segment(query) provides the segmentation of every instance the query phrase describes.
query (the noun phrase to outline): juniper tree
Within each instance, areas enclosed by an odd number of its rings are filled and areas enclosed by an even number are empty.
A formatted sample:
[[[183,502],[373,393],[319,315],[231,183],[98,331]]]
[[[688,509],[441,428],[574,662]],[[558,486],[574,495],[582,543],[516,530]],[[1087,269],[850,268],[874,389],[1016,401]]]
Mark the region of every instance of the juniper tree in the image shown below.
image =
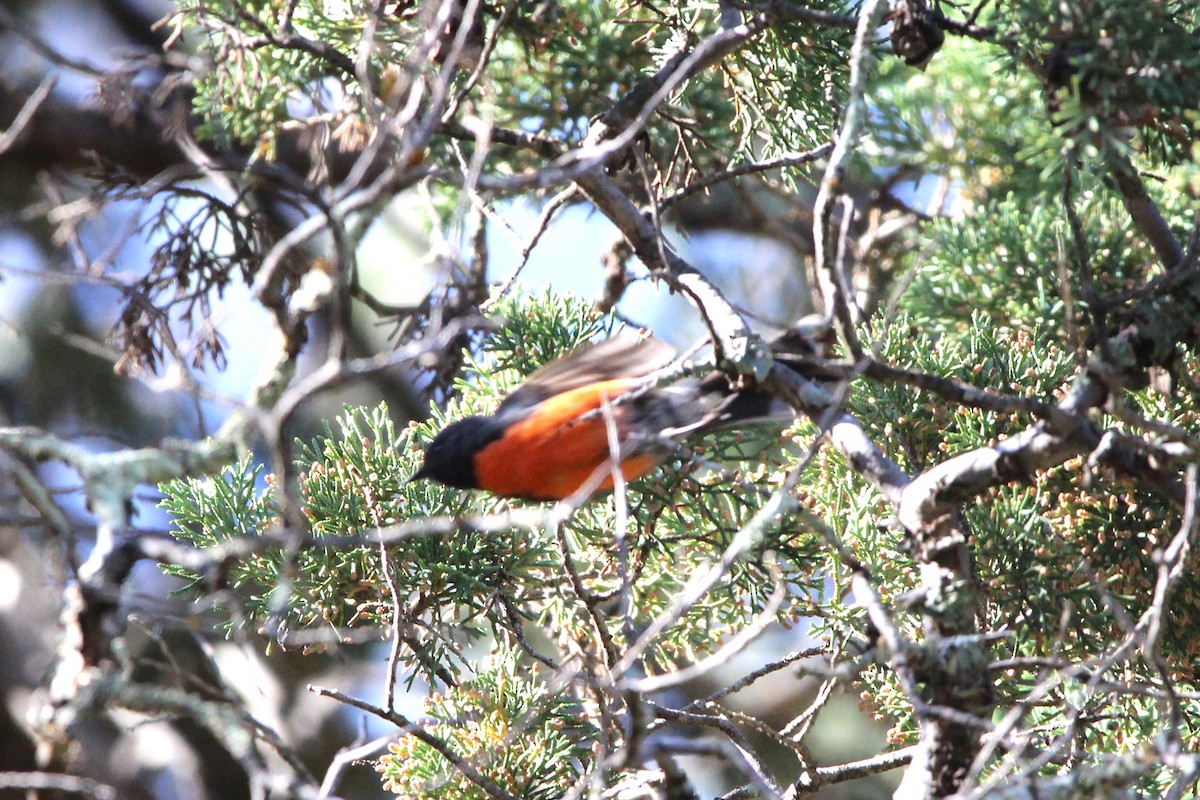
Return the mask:
[[[219,368],[233,350],[258,348],[265,374],[212,437],[99,453],[72,440],[60,419],[0,430],[8,471],[37,522],[16,511],[5,529],[48,530],[43,548],[60,553],[61,644],[30,718],[44,772],[13,775],[7,784],[104,793],[106,786],[69,780],[72,747],[86,721],[126,711],[183,718],[212,736],[259,796],[334,796],[346,763],[322,763],[324,785],[238,698],[237,679],[215,660],[176,676],[130,649],[130,612],[154,630],[218,623],[209,637],[307,654],[359,652],[353,642],[386,642],[388,669],[372,700],[346,685],[317,691],[385,721],[389,737],[367,749],[382,789],[409,798],[691,797],[703,789],[692,755],[728,770],[732,796],[803,797],[852,778],[902,767],[897,797],[1186,797],[1197,777],[1195,513],[1200,149],[1200,12],[1187,2],[814,3],[757,2],[218,2],[178,6],[147,40],[156,48],[99,70],[59,53],[53,39],[6,11],[0,28],[51,67],[90,74],[105,102],[91,106],[31,85],[0,85],[5,169],[58,167],[22,220],[74,259],[64,272],[121,289],[111,339],[124,380],[169,375],[196,398],[205,395],[195,370]],[[795,421],[685,440],[655,473],[584,503],[539,505],[407,481],[435,432],[462,416],[491,411],[524,376],[581,344],[633,326],[628,298],[648,285],[685,298],[689,322],[709,340],[680,370],[720,370],[791,405]],[[713,229],[781,243],[803,287],[770,312],[744,307],[699,264],[699,241]],[[578,206],[615,228],[615,243],[595,264],[563,252],[561,270],[601,288],[588,296],[526,288],[521,273],[540,240]],[[822,763],[812,756],[813,723],[837,694],[852,694],[889,727],[887,751],[857,763]],[[332,388],[382,373],[404,384],[406,405],[350,406],[317,433],[296,438],[294,422]],[[730,695],[777,673],[821,679],[815,701],[781,711],[783,726],[738,710]],[[96,541],[83,565],[73,560],[74,526],[30,460],[58,460],[78,473]],[[193,607],[179,624],[127,589],[133,563],[144,558],[180,578]],[[772,628],[803,623],[813,645],[770,657],[731,680],[726,665]],[[269,312],[278,343],[247,342],[219,307],[234,285]],[[142,526],[130,502],[143,486],[160,486],[171,535]],[[744,258],[724,267],[748,283],[781,281]],[[119,230],[90,222],[77,209],[125,213]],[[517,233],[511,220],[531,206],[539,218],[531,235]],[[404,690],[425,692],[422,714],[401,713]],[[381,320],[390,336],[379,354],[363,352]],[[499,264],[499,240],[517,255]]]

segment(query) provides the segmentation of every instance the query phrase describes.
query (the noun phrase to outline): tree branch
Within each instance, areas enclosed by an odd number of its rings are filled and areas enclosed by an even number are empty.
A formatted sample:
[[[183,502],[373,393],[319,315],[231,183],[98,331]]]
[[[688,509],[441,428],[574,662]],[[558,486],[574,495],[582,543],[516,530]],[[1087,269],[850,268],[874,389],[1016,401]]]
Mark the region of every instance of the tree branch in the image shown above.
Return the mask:
[[[1165,269],[1170,273],[1184,263],[1184,250],[1147,192],[1136,168],[1126,155],[1117,151],[1111,146],[1106,149],[1106,159],[1114,177],[1121,198],[1134,224],[1151,245]]]

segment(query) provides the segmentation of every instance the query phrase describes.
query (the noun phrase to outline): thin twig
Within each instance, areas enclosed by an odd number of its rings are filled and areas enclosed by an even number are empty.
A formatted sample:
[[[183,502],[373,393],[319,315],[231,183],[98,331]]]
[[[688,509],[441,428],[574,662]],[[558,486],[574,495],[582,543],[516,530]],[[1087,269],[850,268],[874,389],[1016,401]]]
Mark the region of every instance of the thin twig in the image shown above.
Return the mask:
[[[779,670],[783,669],[800,660],[821,655],[826,652],[824,647],[819,646],[791,652],[782,658],[765,665],[753,671],[742,678],[719,689],[701,700],[697,700],[692,704],[707,703],[712,703],[728,695],[745,688],[765,676]]]
[[[22,790],[40,792],[61,792],[84,795],[97,800],[116,800],[119,794],[113,786],[90,779],[64,774],[45,772],[22,772],[9,771],[0,773],[0,790]]]
[[[838,274],[828,249],[829,224],[835,196],[841,189],[850,158],[868,121],[868,111],[865,98],[872,59],[871,49],[875,34],[889,5],[883,0],[867,0],[860,9],[855,39],[851,50],[848,101],[840,130],[819,188],[814,207],[813,233],[815,245],[814,253],[815,271],[824,291],[825,315],[838,320],[842,337],[848,346],[852,357],[857,360],[863,353],[854,330],[858,320],[851,306],[852,298],[843,275]]]
[[[110,74],[109,70],[95,66],[89,63],[71,58],[62,54],[37,35],[37,33],[20,18],[4,6],[0,6],[0,30],[8,30],[24,41],[27,45],[39,55],[59,67],[97,78],[103,78]]]
[[[866,759],[837,765],[816,768],[806,783],[797,782],[785,796],[785,800],[807,795],[822,786],[871,776],[899,768],[908,764],[917,750],[917,745],[877,755]]]
[[[2,155],[17,142],[27,126],[31,123],[38,110],[49,96],[57,84],[57,76],[49,73],[40,83],[36,90],[26,99],[18,113],[8,127],[0,136],[0,155]],[[0,7],[0,13],[6,13]]]
[[[548,200],[544,206],[532,233],[520,250],[517,264],[509,275],[494,288],[489,299],[480,306],[480,311],[485,312],[509,292],[512,286],[528,263],[531,253],[548,229],[555,215],[573,198],[578,195],[578,188],[572,184]]]
[[[775,588],[766,605],[745,628],[740,630],[717,650],[694,664],[674,672],[623,681],[624,687],[641,694],[650,694],[676,687],[702,676],[725,664],[740,653],[772,624],[777,621],[778,612],[788,594],[778,566],[771,560],[767,564]]]
[[[364,711],[394,724],[405,733],[418,739],[436,751],[468,779],[482,789],[495,800],[518,800],[514,796],[483,774],[469,761],[460,756],[443,740],[403,715],[392,710],[381,708],[336,690],[309,684],[307,687],[309,691]]]
[[[777,169],[785,169],[811,163],[831,153],[834,147],[833,143],[826,143],[807,151],[727,168],[719,172],[706,175],[660,200],[658,204],[658,210],[661,215],[679,202],[695,194],[706,190],[716,185],[739,177]]]

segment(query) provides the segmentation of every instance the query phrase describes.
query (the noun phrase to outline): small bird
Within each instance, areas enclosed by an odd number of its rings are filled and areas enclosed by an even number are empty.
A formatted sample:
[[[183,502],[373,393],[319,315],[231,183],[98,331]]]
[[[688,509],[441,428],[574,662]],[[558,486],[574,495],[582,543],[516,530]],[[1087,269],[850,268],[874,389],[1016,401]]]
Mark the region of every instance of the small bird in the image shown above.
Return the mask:
[[[724,374],[716,370],[702,379],[688,378],[661,387],[656,384],[677,355],[671,347],[655,339],[619,335],[602,342],[586,345],[536,371],[505,398],[493,415],[468,417],[445,427],[426,448],[424,463],[409,480],[430,479],[452,487],[485,490],[497,496],[535,500],[563,500],[588,487],[595,492],[613,489],[609,425],[614,425],[621,473],[627,481],[649,473],[670,450],[670,439],[735,423],[790,414],[790,409],[763,391],[735,389]]]

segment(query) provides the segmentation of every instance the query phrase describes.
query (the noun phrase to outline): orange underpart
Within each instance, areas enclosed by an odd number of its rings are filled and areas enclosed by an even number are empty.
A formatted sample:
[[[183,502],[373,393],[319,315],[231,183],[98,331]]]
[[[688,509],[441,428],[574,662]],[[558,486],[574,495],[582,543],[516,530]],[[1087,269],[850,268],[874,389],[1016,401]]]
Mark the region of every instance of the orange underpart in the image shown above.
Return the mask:
[[[613,477],[608,468],[609,445],[605,414],[600,411],[603,398],[613,400],[641,383],[633,380],[613,380],[588,385],[552,397],[535,406],[528,416],[510,426],[501,438],[484,447],[474,457],[475,476],[479,487],[498,495],[543,500],[560,500],[572,495],[602,469],[605,474],[596,491],[612,489]],[[638,431],[635,406],[631,403],[616,403],[609,408],[616,425],[619,439],[623,442]],[[635,454],[621,461],[621,470],[626,479],[636,478],[652,470],[662,457],[659,453]]]

